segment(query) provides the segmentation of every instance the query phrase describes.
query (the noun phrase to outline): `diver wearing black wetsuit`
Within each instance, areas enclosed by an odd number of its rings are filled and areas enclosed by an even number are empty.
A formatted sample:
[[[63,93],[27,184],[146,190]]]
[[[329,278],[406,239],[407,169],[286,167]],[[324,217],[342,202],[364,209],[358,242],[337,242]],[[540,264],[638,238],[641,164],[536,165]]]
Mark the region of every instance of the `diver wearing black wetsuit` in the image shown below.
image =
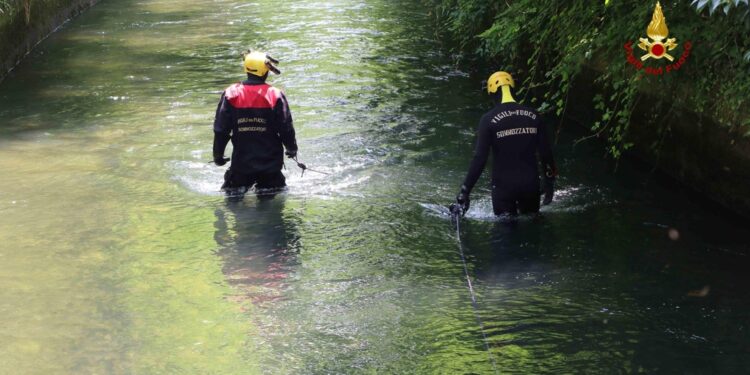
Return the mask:
[[[469,195],[481,175],[491,149],[493,157],[493,168],[491,177],[493,210],[496,215],[539,212],[540,183],[537,154],[540,156],[545,174],[545,204],[551,202],[553,193],[553,182],[557,172],[554,162],[550,143],[547,137],[545,126],[537,112],[514,101],[508,88],[503,90],[503,100],[481,118],[477,133],[477,137],[474,155],[457,200],[465,212],[469,205]],[[489,90],[493,85],[495,97],[499,100],[501,93],[496,92],[498,87],[513,85],[509,73],[499,72],[490,77]]]
[[[248,80],[233,85],[225,90],[218,106],[214,123],[214,141],[213,150],[214,162],[218,165],[224,165],[228,159],[224,158],[224,151],[231,138],[233,145],[232,164],[225,174],[225,182],[221,189],[232,195],[241,194],[254,185],[259,189],[280,189],[286,186],[285,179],[282,173],[284,146],[290,159],[296,156],[297,148],[292,118],[286,98],[282,91],[265,83],[269,68],[278,74],[278,70],[271,64],[267,55],[260,52],[246,54],[244,65],[248,76]]]

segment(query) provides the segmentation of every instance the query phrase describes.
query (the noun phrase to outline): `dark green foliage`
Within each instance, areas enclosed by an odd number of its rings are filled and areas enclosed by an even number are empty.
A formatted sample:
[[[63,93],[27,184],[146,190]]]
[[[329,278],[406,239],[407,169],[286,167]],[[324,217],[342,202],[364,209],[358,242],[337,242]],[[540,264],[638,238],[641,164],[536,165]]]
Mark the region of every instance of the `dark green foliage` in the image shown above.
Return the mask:
[[[12,13],[13,10],[15,5],[15,1],[7,0],[0,0],[0,16]]]
[[[6,13],[9,8],[9,2],[5,0],[0,0],[0,14],[2,14]]]
[[[583,104],[596,110],[598,120],[591,123],[592,136],[607,140],[610,155],[616,158],[633,145],[628,139],[628,130],[633,114],[641,114],[639,121],[652,121],[657,132],[663,132],[670,116],[687,111],[704,116],[725,127],[734,134],[750,134],[750,122],[748,116],[750,85],[750,37],[750,19],[747,15],[745,0],[692,1],[663,1],[662,7],[667,20],[670,37],[675,37],[679,46],[672,53],[676,61],[683,52],[686,41],[692,41],[693,46],[691,55],[678,71],[660,75],[650,75],[627,64],[624,43],[632,41],[635,55],[639,57],[644,53],[637,47],[639,38],[644,37],[656,3],[614,0],[593,2],[589,0],[519,0],[496,1],[476,0],[426,0],[436,9],[438,26],[466,57],[482,59],[491,63],[493,69],[503,69],[513,72],[520,86],[519,94],[542,110],[563,115],[569,103]],[[596,93],[592,99],[579,96],[580,91],[570,89],[582,81],[593,82]],[[645,62],[644,66],[665,67],[670,62],[663,60]],[[709,13],[721,8],[722,12]]]

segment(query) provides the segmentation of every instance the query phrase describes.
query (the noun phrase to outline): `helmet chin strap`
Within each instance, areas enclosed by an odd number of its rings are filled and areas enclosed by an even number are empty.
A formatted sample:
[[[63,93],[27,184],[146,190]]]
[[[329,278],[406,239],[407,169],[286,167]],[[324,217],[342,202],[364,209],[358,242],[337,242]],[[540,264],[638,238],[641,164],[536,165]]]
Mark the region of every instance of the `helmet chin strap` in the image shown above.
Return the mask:
[[[504,85],[501,87],[502,91],[502,96],[501,103],[512,103],[516,102],[516,101],[512,95],[509,85]]]

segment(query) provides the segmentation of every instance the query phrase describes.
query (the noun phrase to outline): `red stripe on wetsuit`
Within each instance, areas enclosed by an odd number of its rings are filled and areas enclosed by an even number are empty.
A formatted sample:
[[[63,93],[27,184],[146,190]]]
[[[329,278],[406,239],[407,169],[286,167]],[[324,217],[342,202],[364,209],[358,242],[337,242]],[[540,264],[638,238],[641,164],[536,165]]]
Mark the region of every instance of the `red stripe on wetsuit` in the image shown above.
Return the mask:
[[[280,90],[267,84],[251,85],[246,85],[239,83],[229,87],[226,91],[226,96],[233,107],[240,109],[273,109],[278,99],[281,97]]]

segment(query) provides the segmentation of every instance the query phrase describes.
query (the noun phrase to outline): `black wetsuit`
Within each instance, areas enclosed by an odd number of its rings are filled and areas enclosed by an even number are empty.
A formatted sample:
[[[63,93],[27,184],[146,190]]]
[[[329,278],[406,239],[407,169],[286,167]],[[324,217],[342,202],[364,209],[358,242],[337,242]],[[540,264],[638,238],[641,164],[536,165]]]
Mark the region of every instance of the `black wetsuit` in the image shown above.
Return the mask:
[[[483,170],[491,148],[493,157],[492,184],[492,192],[493,210],[496,215],[507,214],[538,212],[540,200],[540,184],[537,155],[538,152],[546,169],[556,173],[550,143],[547,137],[545,127],[536,111],[516,103],[506,103],[497,105],[483,116],[478,127],[474,156],[464,183],[468,193],[472,190]]]
[[[221,189],[249,188],[255,185],[259,189],[281,188],[286,186],[282,172],[284,146],[288,151],[297,152],[297,147],[292,118],[286,98],[281,91],[267,84],[263,80],[250,78],[246,81],[231,86],[224,91],[217,109],[214,125],[214,141],[213,152],[214,158],[223,156],[227,144],[231,138],[233,146],[230,167],[225,175],[225,182]]]

